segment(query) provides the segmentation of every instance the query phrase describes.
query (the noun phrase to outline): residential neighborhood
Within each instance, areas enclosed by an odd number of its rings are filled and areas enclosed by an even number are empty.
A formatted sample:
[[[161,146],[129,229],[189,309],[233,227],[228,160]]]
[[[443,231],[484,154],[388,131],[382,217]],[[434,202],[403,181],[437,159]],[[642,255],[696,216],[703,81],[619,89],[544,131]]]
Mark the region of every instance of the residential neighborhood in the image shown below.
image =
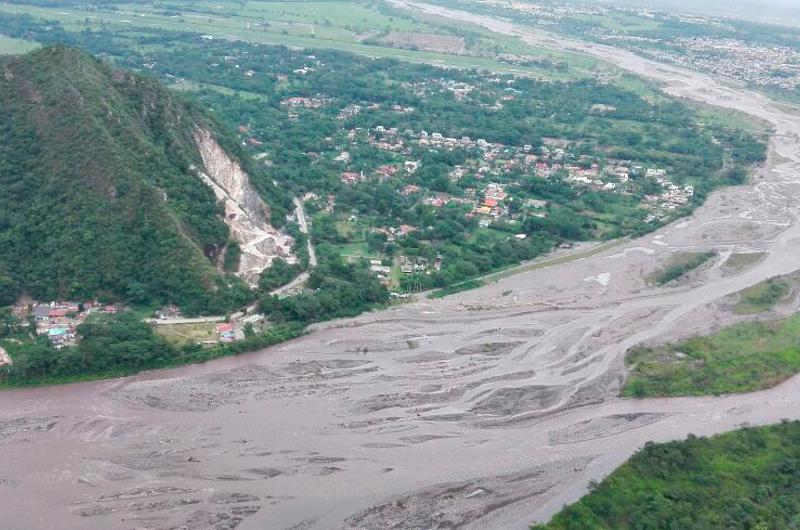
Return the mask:
[[[115,304],[103,304],[95,300],[82,302],[70,301],[34,302],[27,304],[16,304],[12,310],[19,321],[33,320],[37,335],[46,336],[56,348],[62,348],[68,346],[74,346],[78,342],[77,328],[92,314],[115,314],[126,309]]]

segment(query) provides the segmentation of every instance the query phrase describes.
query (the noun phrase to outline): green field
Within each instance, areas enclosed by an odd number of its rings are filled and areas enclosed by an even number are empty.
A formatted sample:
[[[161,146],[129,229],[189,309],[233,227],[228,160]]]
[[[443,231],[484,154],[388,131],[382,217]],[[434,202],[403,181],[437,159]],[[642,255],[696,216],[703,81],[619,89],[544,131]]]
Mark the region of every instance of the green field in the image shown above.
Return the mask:
[[[179,347],[188,344],[195,344],[209,341],[218,342],[218,336],[216,332],[217,323],[191,323],[189,324],[165,324],[157,325],[154,329],[156,333],[164,338],[171,344]]]
[[[59,21],[67,31],[109,30],[130,36],[133,42],[141,31],[157,29],[198,33],[220,39],[239,39],[254,43],[277,44],[302,48],[327,48],[348,51],[372,57],[386,57],[415,62],[463,68],[480,68],[503,73],[514,73],[554,79],[588,77],[601,63],[585,55],[548,50],[528,45],[515,38],[495,34],[475,25],[409,14],[378,3],[370,5],[343,0],[327,2],[247,2],[243,4],[239,2],[176,2],[171,4],[180,14],[171,14],[160,7],[121,2],[117,11],[84,11],[76,8],[46,7],[22,4],[0,4],[0,12],[29,15],[41,19]],[[464,54],[397,48],[375,44],[373,40],[388,32],[409,32],[429,34],[433,42],[440,35],[465,36],[468,46]],[[570,64],[567,70],[513,65],[498,59],[498,54],[517,54],[541,61]]]
[[[632,370],[621,394],[628,397],[684,396],[689,395],[715,395],[742,392],[750,392],[771,387],[800,372],[800,314],[787,319],[768,322],[753,322],[734,325],[710,336],[693,338],[680,342],[653,348],[637,347],[629,350],[626,361]]]
[[[0,34],[0,54],[6,55],[26,53],[35,49],[40,45],[36,43],[20,39],[11,38]]]
[[[717,255],[713,252],[705,252],[701,253],[689,252],[678,252],[671,256],[665,265],[660,269],[646,278],[648,282],[657,285],[665,285],[681,278],[690,272],[696,269]]]
[[[787,297],[792,290],[792,286],[789,279],[785,278],[772,278],[747,289],[739,293],[739,299],[733,310],[738,314],[756,314],[771,310],[779,303]]]
[[[691,436],[685,441],[647,445],[577,503],[565,508],[547,524],[533,527],[534,530],[790,530],[800,527],[800,422],[785,422],[775,426],[743,429],[706,439]]]

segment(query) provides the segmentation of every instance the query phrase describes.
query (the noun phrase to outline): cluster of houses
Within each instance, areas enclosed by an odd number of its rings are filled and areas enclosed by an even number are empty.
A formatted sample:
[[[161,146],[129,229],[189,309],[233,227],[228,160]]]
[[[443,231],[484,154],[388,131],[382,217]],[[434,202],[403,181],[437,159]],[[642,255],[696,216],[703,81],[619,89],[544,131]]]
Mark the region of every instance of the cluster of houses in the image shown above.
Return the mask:
[[[122,309],[112,304],[102,304],[96,301],[90,301],[81,303],[77,302],[64,301],[58,302],[54,301],[49,303],[41,303],[35,302],[31,304],[14,306],[15,317],[22,320],[32,317],[35,324],[37,335],[46,336],[56,348],[76,345],[78,340],[77,328],[90,314],[115,314]]]
[[[349,185],[375,180],[398,182],[397,192],[400,196],[415,198],[420,204],[439,209],[451,204],[463,205],[468,209],[467,218],[476,218],[480,227],[488,227],[497,222],[513,225],[520,223],[527,217],[547,218],[549,202],[525,193],[522,178],[532,175],[544,179],[557,178],[571,186],[611,193],[641,194],[643,178],[658,182],[660,191],[653,195],[645,195],[642,207],[648,210],[648,221],[664,218],[671,212],[688,204],[694,193],[693,186],[673,184],[664,168],[645,168],[624,160],[600,160],[589,155],[572,153],[568,142],[556,139],[545,139],[542,145],[511,146],[468,137],[455,138],[436,132],[405,130],[378,125],[368,130],[357,128],[347,131],[347,138],[353,144],[365,141],[375,148],[401,155],[404,160],[382,165],[370,172],[348,170],[352,157],[348,150],[340,150],[334,160],[344,166],[340,181]],[[411,178],[420,167],[423,151],[464,149],[472,153],[470,158],[450,170],[448,179],[460,188],[459,192],[447,193],[428,190]],[[389,240],[416,228],[407,226],[405,230],[386,231]]]
[[[249,325],[254,327],[254,329],[262,327],[265,323],[266,319],[264,315],[257,313],[252,314],[233,316],[229,322],[220,323],[216,325],[215,330],[218,341],[222,343],[231,343],[245,339],[245,328]]]
[[[800,51],[786,46],[764,45],[731,38],[689,37],[676,39],[676,44],[688,53],[682,54],[670,54],[669,59],[674,62],[738,80],[749,84],[778,87],[787,90],[794,90],[800,83]]]
[[[319,96],[315,96],[313,97],[290,97],[281,101],[281,105],[282,105],[288,108],[288,114],[289,118],[295,119],[299,117],[297,110],[300,109],[318,109],[330,103],[331,99]]]
[[[431,272],[441,270],[443,260],[440,254],[432,263],[427,258],[421,257],[416,257],[402,256],[401,259],[400,269],[403,274],[431,274]]]

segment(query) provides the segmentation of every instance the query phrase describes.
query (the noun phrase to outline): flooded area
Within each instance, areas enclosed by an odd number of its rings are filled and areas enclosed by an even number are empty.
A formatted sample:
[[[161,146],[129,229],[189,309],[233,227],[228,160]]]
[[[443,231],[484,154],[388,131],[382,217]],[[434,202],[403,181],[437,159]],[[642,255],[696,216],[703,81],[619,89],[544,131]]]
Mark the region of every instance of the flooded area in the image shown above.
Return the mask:
[[[427,300],[318,326],[306,337],[256,353],[119,380],[0,393],[0,519],[8,529],[311,529],[524,528],[551,515],[586,492],[590,481],[602,479],[646,442],[714,434],[745,425],[800,418],[800,377],[765,392],[733,396],[632,401],[617,398],[624,376],[623,354],[632,345],[710,331],[725,321],[719,300],[764,279],[797,270],[800,243],[796,201],[800,193],[800,112],[747,90],[729,87],[703,75],[655,63],[620,50],[581,43],[559,42],[502,21],[420,5],[438,15],[464,19],[536,42],[589,52],[638,74],[662,81],[668,93],[750,113],[771,123],[776,130],[767,167],[748,185],[718,191],[693,215],[642,238],[572,262],[514,275],[482,288],[438,300]],[[666,262],[674,252],[718,251],[717,261],[677,287],[651,288],[643,279]],[[730,255],[763,254],[736,271],[723,266]]]

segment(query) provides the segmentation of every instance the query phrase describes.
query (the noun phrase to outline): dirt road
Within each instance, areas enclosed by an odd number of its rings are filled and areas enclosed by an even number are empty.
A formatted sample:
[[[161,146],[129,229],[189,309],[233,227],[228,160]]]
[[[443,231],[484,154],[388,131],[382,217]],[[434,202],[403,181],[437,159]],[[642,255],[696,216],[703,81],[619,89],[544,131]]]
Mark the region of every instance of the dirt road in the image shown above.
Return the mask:
[[[623,377],[623,352],[642,341],[671,339],[709,330],[731,318],[720,301],[726,296],[769,277],[797,269],[800,246],[797,201],[800,190],[800,151],[794,131],[800,130],[800,113],[749,91],[727,87],[707,77],[650,62],[623,52],[585,45],[588,50],[643,75],[664,81],[667,92],[759,115],[777,128],[767,168],[749,185],[715,192],[695,215],[652,234],[586,258],[505,278],[481,289],[318,326],[310,335],[258,353],[121,380],[0,393],[0,519],[6,528],[106,529],[111,528],[313,529],[522,528],[544,519],[585,492],[589,481],[603,478],[644,443],[726,431],[744,424],[762,424],[800,416],[800,377],[766,392],[738,396],[630,401],[615,398]],[[678,288],[649,288],[642,279],[676,251],[717,249],[723,257]],[[743,253],[763,253],[765,258],[740,271],[721,260]]]
[[[294,196],[293,201],[295,205],[298,222],[301,232],[309,236],[308,238],[307,245],[309,257],[309,266],[313,268],[317,266],[317,259],[315,249],[312,243],[310,236],[309,228],[303,204],[299,198],[295,197]]]

